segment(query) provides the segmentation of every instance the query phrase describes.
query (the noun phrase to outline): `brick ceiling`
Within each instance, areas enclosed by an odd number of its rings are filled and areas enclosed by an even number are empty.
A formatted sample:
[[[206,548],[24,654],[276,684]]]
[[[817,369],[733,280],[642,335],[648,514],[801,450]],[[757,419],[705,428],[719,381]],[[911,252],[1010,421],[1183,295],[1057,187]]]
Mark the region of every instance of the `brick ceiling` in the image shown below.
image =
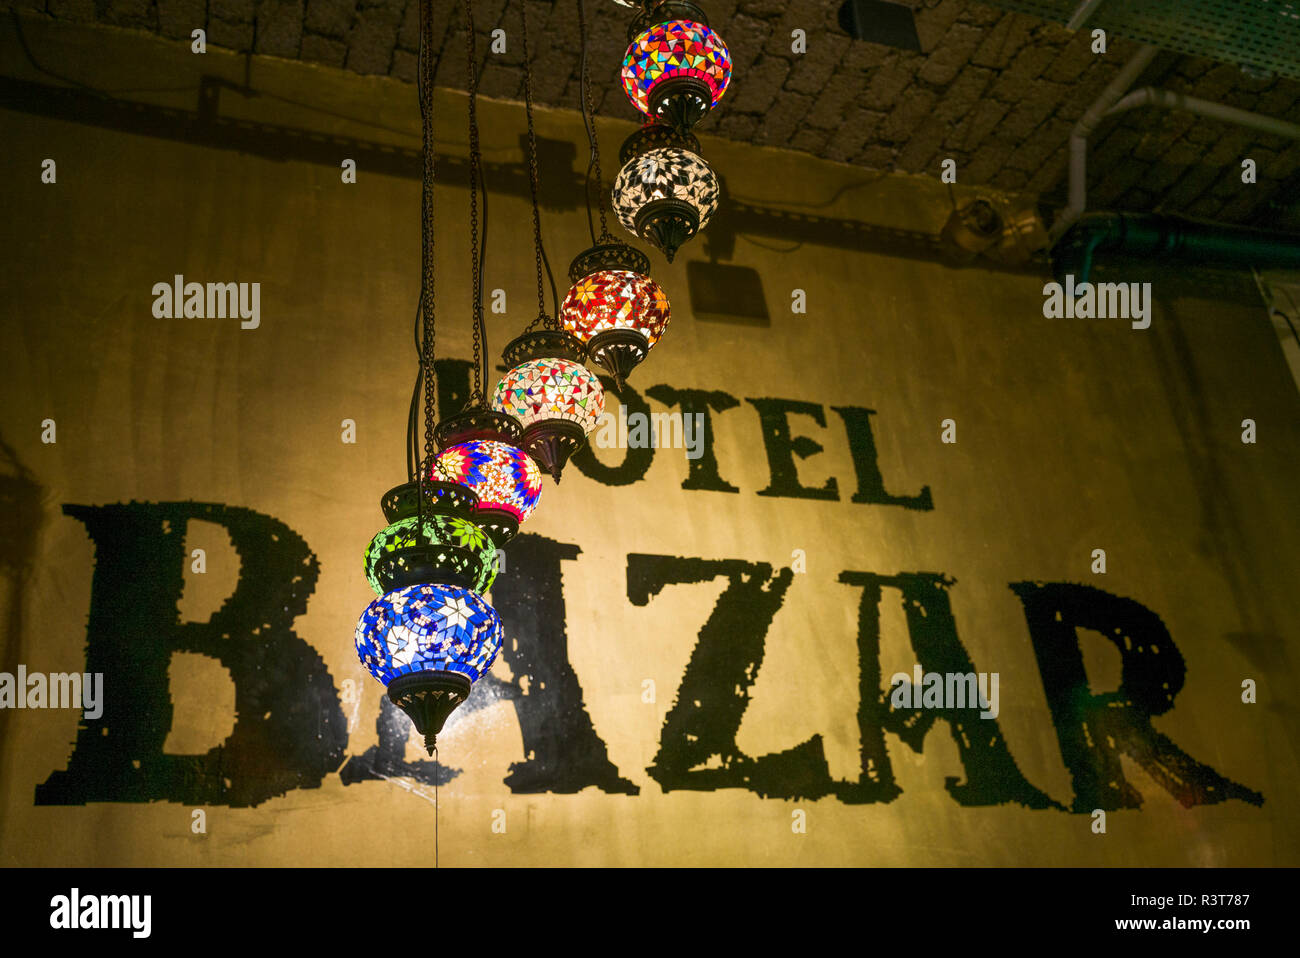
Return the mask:
[[[1049,207],[1064,202],[1065,147],[1071,127],[1138,45],[1113,37],[1104,57],[1091,53],[1088,33],[968,0],[912,0],[923,53],[911,53],[847,37],[837,22],[838,0],[702,0],[702,5],[734,56],[733,87],[701,130],[738,140],[802,151],[870,169],[936,174],[944,157],[957,160],[960,183],[1038,194]],[[1254,225],[1300,229],[1300,144],[1186,114],[1147,108],[1108,122],[1094,135],[1089,159],[1090,207],[1167,212]],[[206,25],[209,44],[414,81],[418,40],[416,0],[5,0],[11,7],[39,10],[56,19],[99,22],[188,40],[193,27]],[[1155,85],[1300,123],[1300,82],[1249,77],[1234,65],[1164,52],[1135,86]],[[578,108],[574,0],[528,0],[537,100],[551,106]],[[635,119],[615,80],[629,12],[608,0],[586,0],[591,31],[590,62],[600,112]],[[437,0],[438,85],[464,88],[464,41],[458,3]],[[507,53],[487,58],[479,89],[489,96],[518,99],[523,94],[520,45],[510,41]],[[484,37],[497,25],[518,36],[518,0],[475,0],[476,25]],[[1246,156],[1258,163],[1259,183],[1243,187],[1239,165]],[[791,30],[806,30],[807,53],[791,53]]]

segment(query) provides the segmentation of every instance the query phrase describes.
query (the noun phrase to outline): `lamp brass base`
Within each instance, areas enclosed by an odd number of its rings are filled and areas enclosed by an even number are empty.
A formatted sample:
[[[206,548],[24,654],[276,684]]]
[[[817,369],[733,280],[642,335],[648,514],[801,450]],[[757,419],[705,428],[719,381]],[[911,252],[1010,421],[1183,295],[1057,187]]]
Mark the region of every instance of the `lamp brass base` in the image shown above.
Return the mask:
[[[468,677],[460,673],[445,671],[427,671],[397,676],[388,685],[388,698],[409,716],[416,729],[423,737],[428,754],[432,755],[436,744],[436,736],[442,729],[448,716],[468,697],[472,684]]]
[[[635,224],[638,235],[662,251],[670,264],[678,248],[696,234],[700,220],[699,212],[690,204],[679,199],[665,198],[650,202],[637,213]]]
[[[632,369],[644,360],[649,350],[649,342],[643,334],[634,329],[622,328],[614,328],[597,333],[588,343],[588,350],[592,357],[613,376],[618,390],[622,390],[625,379]]]
[[[548,419],[536,422],[526,427],[522,439],[523,448],[543,470],[549,473],[557,485],[564,466],[571,455],[581,448],[587,435],[580,425],[569,420],[557,419]]]
[[[712,104],[712,91],[706,82],[694,76],[684,75],[662,80],[651,89],[648,99],[649,114],[661,123],[667,124],[680,134],[686,134],[705,116]]]

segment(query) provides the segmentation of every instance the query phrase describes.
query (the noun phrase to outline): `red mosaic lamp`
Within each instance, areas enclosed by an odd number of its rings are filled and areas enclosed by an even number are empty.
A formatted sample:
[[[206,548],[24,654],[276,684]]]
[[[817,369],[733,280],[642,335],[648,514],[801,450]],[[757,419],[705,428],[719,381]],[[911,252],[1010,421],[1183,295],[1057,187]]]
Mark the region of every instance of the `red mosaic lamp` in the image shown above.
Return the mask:
[[[641,363],[664,333],[670,317],[669,301],[662,287],[649,276],[650,260],[641,252],[606,235],[601,242],[575,257],[569,271],[572,285],[561,307],[560,320],[564,328],[584,343],[591,357],[612,374],[619,390],[630,371]]]

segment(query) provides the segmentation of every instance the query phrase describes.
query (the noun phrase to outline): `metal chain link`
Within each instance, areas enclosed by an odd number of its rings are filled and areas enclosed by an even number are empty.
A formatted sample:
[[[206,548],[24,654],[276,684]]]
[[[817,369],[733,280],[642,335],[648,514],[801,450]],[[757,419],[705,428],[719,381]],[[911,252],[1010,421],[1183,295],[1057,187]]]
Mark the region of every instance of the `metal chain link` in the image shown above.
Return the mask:
[[[545,306],[542,244],[540,224],[538,151],[534,120],[532,90],[532,71],[529,57],[528,34],[527,0],[520,0],[524,70],[524,86],[529,155],[529,170],[533,225],[538,305],[539,309],[537,319],[527,327],[526,331],[531,331],[540,321],[551,327],[556,324],[554,318],[547,317]]]
[[[422,119],[423,151],[422,192],[422,292],[421,305],[423,338],[421,356],[421,368],[424,390],[424,462],[420,467],[421,477],[432,459],[435,445],[434,432],[437,416],[437,399],[434,350],[435,339],[434,210],[435,154],[433,131],[433,0],[420,0],[420,54],[418,72],[419,97]]]
[[[587,186],[587,202],[590,209],[591,183],[590,173],[594,170],[595,176],[595,184],[600,225],[600,236],[597,243],[612,243],[613,239],[608,232],[604,199],[603,180],[600,161],[599,145],[595,121],[595,112],[591,97],[590,82],[587,64],[587,48],[588,32],[586,22],[584,0],[576,0],[581,44],[580,61],[580,73],[581,103],[591,151],[591,161],[589,166]]]
[[[483,326],[482,290],[478,214],[478,194],[481,172],[481,158],[476,114],[477,74],[475,69],[476,53],[476,38],[471,0],[464,0],[467,44],[467,80],[469,129],[471,278],[473,302],[473,351],[475,374],[471,403],[483,403],[486,371],[482,356],[485,333]]]

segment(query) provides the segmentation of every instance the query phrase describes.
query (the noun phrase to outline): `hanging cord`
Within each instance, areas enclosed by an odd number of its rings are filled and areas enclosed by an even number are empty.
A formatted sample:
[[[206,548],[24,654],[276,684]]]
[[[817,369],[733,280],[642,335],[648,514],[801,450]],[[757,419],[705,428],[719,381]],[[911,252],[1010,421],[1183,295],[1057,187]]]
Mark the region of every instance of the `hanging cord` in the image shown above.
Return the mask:
[[[421,460],[418,432],[420,401],[423,389],[423,351],[421,337],[421,320],[422,312],[421,305],[418,301],[414,316],[414,346],[417,359],[417,371],[409,405],[406,439],[406,456],[408,480],[415,481],[418,477]]]
[[[434,254],[435,248],[434,209],[435,151],[433,129],[433,54],[432,0],[420,0],[420,52],[417,71],[417,84],[422,124],[421,269],[421,298],[417,317],[419,364],[415,393],[423,389],[424,443],[422,460],[414,441],[409,444],[416,464],[417,500],[415,545],[425,545],[424,508],[424,483],[431,478],[428,474],[434,456],[437,392],[434,354],[435,298]],[[407,427],[414,427],[415,419],[413,409]]]
[[[1284,319],[1298,345],[1300,345],[1300,335],[1287,312],[1278,307],[1272,294],[1273,290],[1285,296],[1294,312],[1300,313],[1300,309],[1295,300],[1286,289],[1279,285],[1267,289],[1258,269],[1252,267],[1252,274],[1263,303],[1270,313],[1270,319],[1275,315],[1280,316]]]
[[[607,226],[598,138],[595,125],[595,111],[592,103],[587,62],[587,50],[588,32],[586,24],[584,0],[576,0],[580,35],[580,74],[581,108],[590,148],[590,158],[586,180],[587,217],[593,245],[613,242],[613,238],[609,235]],[[595,185],[600,224],[600,235],[597,239],[591,213],[592,177],[594,171]]]
[[[435,177],[435,156],[432,124],[433,120],[432,93],[433,68],[431,51],[433,42],[431,0],[419,0],[420,46],[417,73],[417,96],[421,114],[422,136],[421,255],[421,291],[414,318],[413,340],[418,359],[417,372],[408,411],[406,451],[408,481],[417,482],[416,545],[424,545],[424,502],[423,487],[432,458],[434,443],[433,431],[436,420],[436,388],[434,358],[434,237],[433,192]],[[419,399],[422,392],[424,400],[425,442],[422,458],[418,437]]]
[[[551,292],[553,309],[552,315],[555,320],[555,327],[559,328],[559,323],[560,305],[557,288],[552,270],[544,246],[542,246],[541,253],[547,276]]]
[[[558,317],[558,295],[545,253],[541,233],[539,198],[539,171],[537,141],[534,120],[532,89],[532,74],[528,43],[527,0],[520,0],[524,70],[524,86],[528,144],[529,178],[531,197],[537,285],[538,317],[526,327],[525,332],[532,331],[539,323],[553,329],[559,328]],[[548,316],[545,307],[543,272],[545,262],[545,272],[550,278],[552,297],[555,308],[553,315]]]
[[[418,364],[408,414],[406,445],[407,474],[410,481],[420,480],[433,452],[437,397],[434,358],[435,299],[434,294],[434,246],[435,240],[433,194],[435,178],[435,155],[432,121],[433,58],[431,53],[433,41],[431,0],[419,0],[420,46],[417,73],[417,98],[420,106],[422,131],[421,260],[421,291],[415,314],[413,335]],[[424,446],[422,457],[418,435],[419,407],[421,393],[424,400]]]
[[[433,131],[433,89],[434,69],[432,47],[434,42],[432,0],[424,0],[421,4],[421,50],[419,66],[419,78],[423,139],[422,213],[422,299],[423,341],[421,355],[421,371],[424,393],[424,459],[431,460],[434,450],[434,431],[437,418],[436,378],[434,352],[435,326],[435,288],[434,261],[435,239],[434,216],[435,149]]]
[[[475,70],[476,52],[476,39],[471,0],[464,0],[467,44],[467,76],[469,135],[471,260],[473,307],[473,354],[475,370],[475,381],[469,405],[483,404],[487,371],[482,294],[483,290],[482,269],[486,251],[487,214],[486,189],[482,190],[484,217],[482,235],[480,240],[478,217],[479,196],[481,187],[481,156],[476,112],[477,74]]]

